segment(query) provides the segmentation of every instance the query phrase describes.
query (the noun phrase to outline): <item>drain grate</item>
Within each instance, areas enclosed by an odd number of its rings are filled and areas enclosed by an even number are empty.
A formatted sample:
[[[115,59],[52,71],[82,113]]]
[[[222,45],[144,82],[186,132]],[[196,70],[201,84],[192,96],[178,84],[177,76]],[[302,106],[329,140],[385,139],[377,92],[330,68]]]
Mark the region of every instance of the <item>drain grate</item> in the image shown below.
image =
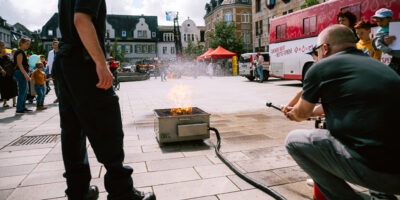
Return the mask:
[[[60,136],[61,135],[39,135],[35,136],[24,136],[19,139],[10,145],[11,146],[18,146],[27,145],[44,144],[53,143],[57,142]]]

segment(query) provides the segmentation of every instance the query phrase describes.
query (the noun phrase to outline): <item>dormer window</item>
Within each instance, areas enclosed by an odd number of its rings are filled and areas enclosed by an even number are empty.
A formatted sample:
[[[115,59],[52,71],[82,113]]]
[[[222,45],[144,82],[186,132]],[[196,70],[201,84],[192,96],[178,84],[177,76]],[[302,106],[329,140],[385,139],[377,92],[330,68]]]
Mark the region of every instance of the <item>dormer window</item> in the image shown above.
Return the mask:
[[[126,37],[126,31],[122,31],[121,35],[123,36],[121,37]]]
[[[48,30],[48,36],[53,36],[53,30]]]

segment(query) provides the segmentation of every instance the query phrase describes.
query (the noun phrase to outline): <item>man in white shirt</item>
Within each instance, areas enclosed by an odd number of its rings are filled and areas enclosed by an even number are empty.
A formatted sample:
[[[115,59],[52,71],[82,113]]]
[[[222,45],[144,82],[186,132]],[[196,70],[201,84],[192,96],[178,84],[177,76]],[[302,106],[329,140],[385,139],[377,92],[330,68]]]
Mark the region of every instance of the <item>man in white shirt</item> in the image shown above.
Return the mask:
[[[49,78],[53,78],[53,82],[56,95],[58,97],[58,91],[58,86],[53,76],[53,66],[54,58],[56,53],[59,49],[59,42],[56,40],[54,40],[52,44],[52,47],[53,49],[49,51],[48,56],[48,61],[47,66],[48,70]],[[55,103],[59,102],[58,101],[58,98],[57,98],[54,102]]]

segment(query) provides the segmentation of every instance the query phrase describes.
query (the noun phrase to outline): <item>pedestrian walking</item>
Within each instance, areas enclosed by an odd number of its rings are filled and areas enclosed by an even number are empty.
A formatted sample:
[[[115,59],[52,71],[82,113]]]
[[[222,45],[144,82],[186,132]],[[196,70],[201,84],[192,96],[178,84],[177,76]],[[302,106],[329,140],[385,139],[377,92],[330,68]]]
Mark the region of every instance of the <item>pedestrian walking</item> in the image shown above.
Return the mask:
[[[108,199],[119,200],[156,200],[155,195],[151,193],[143,193],[134,188],[131,175],[133,171],[131,167],[123,165],[124,158],[123,141],[124,136],[120,109],[118,97],[112,89],[113,76],[106,63],[104,42],[106,33],[105,29],[106,11],[106,0],[95,0],[91,1],[81,0],[59,0],[59,22],[62,39],[60,45],[60,49],[55,58],[54,65],[57,80],[60,84],[59,109],[61,124],[62,151],[65,169],[65,177],[67,181],[67,188],[66,193],[69,199],[98,199],[98,190],[96,186],[90,186],[91,175],[87,152],[86,137],[88,138],[99,162],[103,164],[106,170],[104,181],[105,188],[108,193]]]

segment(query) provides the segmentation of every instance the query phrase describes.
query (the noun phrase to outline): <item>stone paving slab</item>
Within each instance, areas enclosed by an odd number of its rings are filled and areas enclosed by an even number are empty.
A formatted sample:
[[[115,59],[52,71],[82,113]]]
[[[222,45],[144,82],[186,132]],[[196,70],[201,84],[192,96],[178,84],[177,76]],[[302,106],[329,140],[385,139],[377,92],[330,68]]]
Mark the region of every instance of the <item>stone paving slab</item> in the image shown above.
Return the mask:
[[[206,196],[232,192],[240,190],[229,180],[225,177],[217,177],[219,178],[206,179],[170,184],[154,186],[154,190],[157,195],[158,193],[157,200],[176,200],[187,199]]]

